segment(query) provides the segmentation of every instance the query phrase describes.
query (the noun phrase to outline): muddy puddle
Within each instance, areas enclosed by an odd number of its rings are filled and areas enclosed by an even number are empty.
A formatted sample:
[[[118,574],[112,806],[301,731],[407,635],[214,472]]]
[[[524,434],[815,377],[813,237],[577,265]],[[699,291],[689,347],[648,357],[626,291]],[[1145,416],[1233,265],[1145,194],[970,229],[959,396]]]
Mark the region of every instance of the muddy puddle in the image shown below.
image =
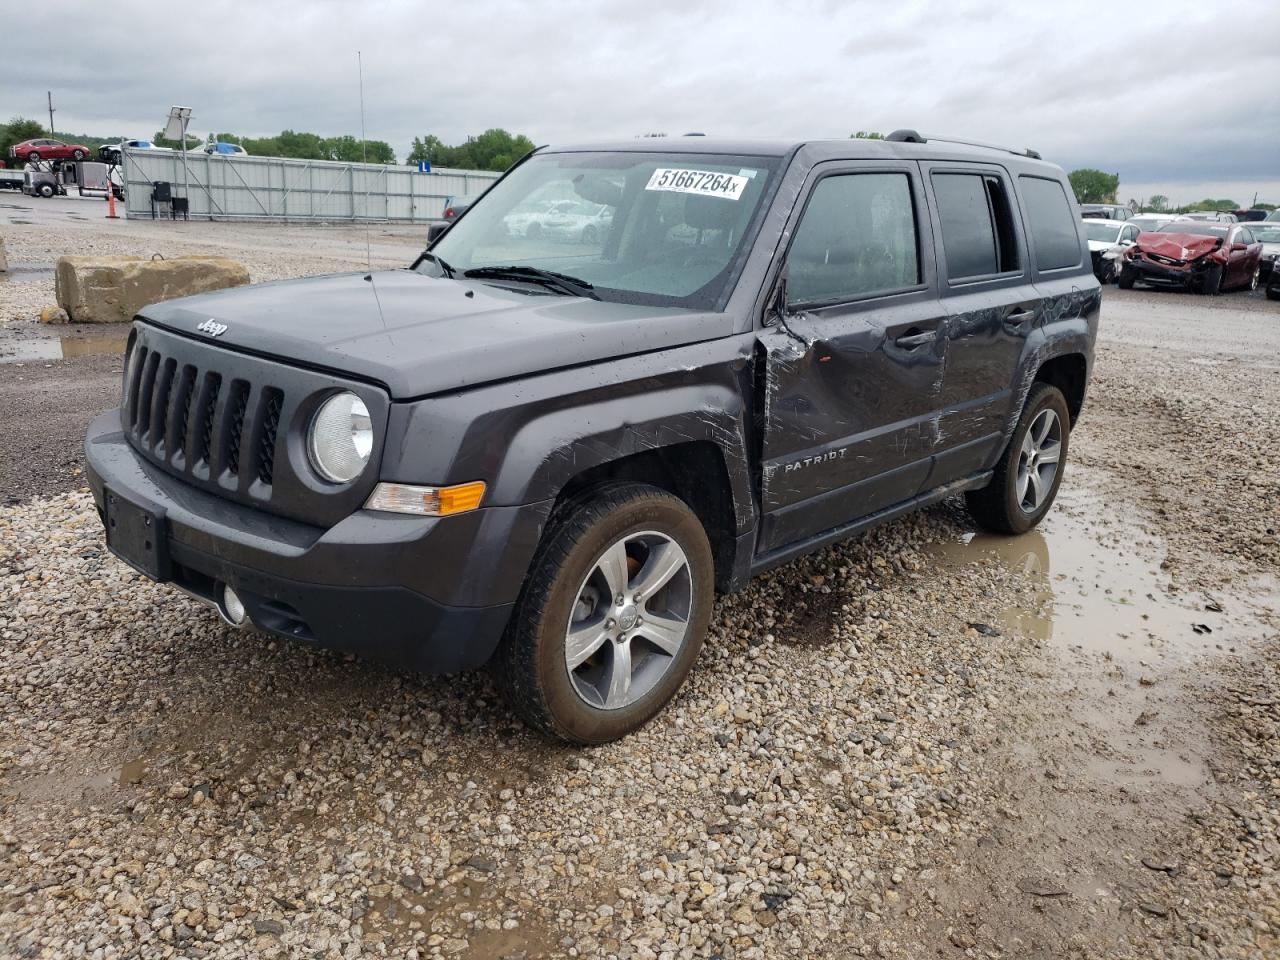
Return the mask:
[[[0,273],[0,283],[7,282],[23,282],[52,281],[55,276],[55,268],[51,265],[32,265],[10,264],[7,270]]]
[[[1257,632],[1246,597],[1179,591],[1160,567],[1165,554],[1164,542],[1114,512],[1102,498],[1077,482],[1074,487],[1064,487],[1051,513],[1038,528],[1015,538],[971,532],[958,541],[934,545],[930,552],[943,567],[967,564],[995,564],[1027,579],[1034,588],[1030,602],[1001,610],[996,625],[1000,631],[1128,663],[1161,660],[1185,661],[1231,648]]]
[[[100,334],[70,334],[55,336],[44,334],[7,336],[0,330],[0,364],[65,359],[97,355],[123,355],[127,340],[127,331],[110,330]]]

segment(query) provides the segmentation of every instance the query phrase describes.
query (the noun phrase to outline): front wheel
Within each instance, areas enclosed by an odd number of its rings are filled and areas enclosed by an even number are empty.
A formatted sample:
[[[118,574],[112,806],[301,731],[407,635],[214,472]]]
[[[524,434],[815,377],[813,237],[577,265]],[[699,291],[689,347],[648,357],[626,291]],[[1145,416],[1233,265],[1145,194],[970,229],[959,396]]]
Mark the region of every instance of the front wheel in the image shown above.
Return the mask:
[[[623,736],[651,720],[675,695],[696,660],[708,627],[714,598],[713,566],[709,542],[699,519],[683,501],[657,488],[641,484],[621,483],[599,487],[571,499],[554,515],[492,666],[514,709],[534,728],[559,739],[582,745],[605,743]]]
[[[77,161],[81,161],[85,159],[86,153],[82,150],[77,149],[73,151],[72,158]]]
[[[1037,381],[1029,393],[1022,415],[987,487],[966,493],[967,506],[974,519],[983,527],[998,533],[1019,534],[1029,530],[1041,521],[1052,505],[1062,479],[1069,443],[1070,415],[1064,395],[1055,386]]]
[[[41,197],[48,199],[53,197],[55,192],[54,187],[47,183],[39,185],[38,191]]]
[[[1137,271],[1127,265],[1120,267],[1117,284],[1120,289],[1128,290],[1133,288],[1137,275]]]

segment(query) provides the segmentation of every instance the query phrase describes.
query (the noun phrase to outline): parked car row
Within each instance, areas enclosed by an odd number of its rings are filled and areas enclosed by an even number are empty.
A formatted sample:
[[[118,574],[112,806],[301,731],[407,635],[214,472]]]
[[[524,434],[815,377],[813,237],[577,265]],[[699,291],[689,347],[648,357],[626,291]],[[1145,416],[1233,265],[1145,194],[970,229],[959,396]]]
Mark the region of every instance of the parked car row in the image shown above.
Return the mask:
[[[141,139],[127,139],[115,144],[104,144],[98,148],[98,157],[102,162],[117,164],[121,162],[124,149],[164,152],[176,152],[171,148],[159,146],[149,140]],[[201,149],[204,153],[211,156],[238,157],[248,155],[246,150],[238,144],[219,142],[205,144]]]

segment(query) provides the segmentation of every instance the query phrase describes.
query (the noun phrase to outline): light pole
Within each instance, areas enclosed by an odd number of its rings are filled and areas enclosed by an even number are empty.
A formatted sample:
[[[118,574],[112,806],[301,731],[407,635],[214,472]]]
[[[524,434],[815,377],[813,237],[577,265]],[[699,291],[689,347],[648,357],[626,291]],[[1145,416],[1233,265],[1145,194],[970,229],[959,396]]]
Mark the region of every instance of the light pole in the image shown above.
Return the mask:
[[[47,91],[49,116],[50,122],[50,133],[49,135],[51,139],[56,139],[56,135],[54,131],[54,123],[53,116],[55,111],[52,105],[52,98],[51,91]]]

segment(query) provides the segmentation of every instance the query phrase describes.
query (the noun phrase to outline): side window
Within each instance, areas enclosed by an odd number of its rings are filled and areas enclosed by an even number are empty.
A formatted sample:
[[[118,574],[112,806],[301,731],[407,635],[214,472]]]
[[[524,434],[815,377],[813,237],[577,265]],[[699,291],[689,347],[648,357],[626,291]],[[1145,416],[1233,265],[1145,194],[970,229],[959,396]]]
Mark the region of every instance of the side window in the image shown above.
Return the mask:
[[[1036,264],[1039,270],[1044,271],[1077,266],[1082,257],[1080,240],[1065,191],[1059,181],[1040,177],[1022,176],[1020,182],[1028,216]]]
[[[837,302],[912,288],[921,282],[914,206],[909,178],[906,173],[858,173],[829,176],[819,181],[809,200],[787,257],[789,303]]]
[[[1139,230],[1136,227],[1130,226],[1124,229],[1122,233],[1122,242],[1126,241],[1131,242],[1136,241]]]
[[[1255,242],[1253,235],[1247,228],[1240,228],[1238,231],[1237,236],[1234,242],[1240,243],[1251,244]]]
[[[944,256],[949,280],[961,280],[1012,272],[1020,268],[1011,206],[1004,181],[998,176],[967,173],[934,173],[932,181],[941,227]]]

